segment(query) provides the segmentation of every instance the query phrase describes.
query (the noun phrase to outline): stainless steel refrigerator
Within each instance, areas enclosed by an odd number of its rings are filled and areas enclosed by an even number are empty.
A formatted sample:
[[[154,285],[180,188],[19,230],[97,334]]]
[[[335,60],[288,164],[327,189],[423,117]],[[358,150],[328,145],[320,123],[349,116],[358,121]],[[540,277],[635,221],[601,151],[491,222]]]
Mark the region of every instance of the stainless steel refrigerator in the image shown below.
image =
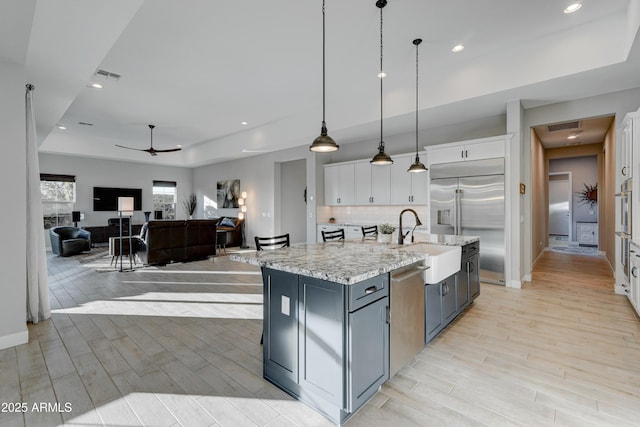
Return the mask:
[[[504,285],[504,267],[505,251],[504,158],[491,159],[432,165],[430,167],[430,202],[431,234],[467,235],[480,237],[480,279],[485,282]]]

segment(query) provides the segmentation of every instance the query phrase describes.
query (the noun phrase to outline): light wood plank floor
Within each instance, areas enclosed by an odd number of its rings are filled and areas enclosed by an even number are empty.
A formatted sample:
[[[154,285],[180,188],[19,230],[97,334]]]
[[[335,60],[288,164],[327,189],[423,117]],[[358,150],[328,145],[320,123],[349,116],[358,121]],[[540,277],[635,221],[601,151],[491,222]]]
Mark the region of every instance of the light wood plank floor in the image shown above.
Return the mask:
[[[26,413],[0,413],[0,426],[52,426],[60,424],[94,426],[330,426],[328,421],[262,379],[261,330],[262,302],[259,269],[229,261],[225,258],[122,273],[99,273],[71,258],[49,257],[53,319],[30,326],[30,343],[0,351],[0,403],[25,402],[29,409]],[[519,290],[482,284],[482,294],[471,307],[395,376],[349,421],[346,426],[428,426],[501,425],[640,426],[640,322],[625,297],[613,294],[610,273],[602,258],[546,253],[538,263],[532,281]],[[70,403],[70,412],[33,411],[33,403]]]

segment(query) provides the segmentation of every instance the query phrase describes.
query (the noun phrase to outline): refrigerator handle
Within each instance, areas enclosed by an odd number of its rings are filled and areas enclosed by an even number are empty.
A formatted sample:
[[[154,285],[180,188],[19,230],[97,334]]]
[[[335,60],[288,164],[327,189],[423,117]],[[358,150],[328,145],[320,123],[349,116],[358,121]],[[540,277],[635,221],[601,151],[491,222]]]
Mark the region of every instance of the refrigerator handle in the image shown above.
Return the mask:
[[[455,197],[454,201],[455,205],[455,218],[454,235],[460,235],[461,231],[461,205],[462,189],[455,189]]]

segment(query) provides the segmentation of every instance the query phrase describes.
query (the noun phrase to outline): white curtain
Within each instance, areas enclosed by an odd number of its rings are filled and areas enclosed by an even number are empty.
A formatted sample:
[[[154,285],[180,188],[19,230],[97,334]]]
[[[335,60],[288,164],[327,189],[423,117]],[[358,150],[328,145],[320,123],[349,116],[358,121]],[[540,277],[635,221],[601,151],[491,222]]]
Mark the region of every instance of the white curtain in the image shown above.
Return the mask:
[[[26,112],[26,153],[27,187],[26,220],[27,218],[26,241],[27,295],[27,320],[34,323],[51,318],[48,284],[46,252],[45,247],[40,187],[40,175],[37,148],[36,127],[33,108],[32,93],[34,89],[33,85],[27,83],[25,100]]]

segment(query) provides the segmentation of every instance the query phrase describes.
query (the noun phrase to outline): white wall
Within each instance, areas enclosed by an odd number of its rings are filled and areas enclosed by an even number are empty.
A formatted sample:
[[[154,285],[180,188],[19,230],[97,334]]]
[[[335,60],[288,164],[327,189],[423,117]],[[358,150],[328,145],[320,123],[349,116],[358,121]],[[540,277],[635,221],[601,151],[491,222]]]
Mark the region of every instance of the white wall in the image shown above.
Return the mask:
[[[154,180],[175,181],[177,185],[177,202],[176,213],[178,219],[186,219],[188,215],[182,203],[193,190],[193,172],[191,168],[163,166],[156,166],[149,164],[104,160],[40,153],[40,169],[41,173],[76,175],[76,199],[75,210],[81,211],[84,215],[84,220],[80,222],[78,226],[106,226],[108,218],[116,217],[118,212],[93,212],[93,187],[142,188],[142,211],[134,213],[133,223],[144,223],[144,211],[153,211],[152,186]],[[202,204],[200,200],[197,211],[202,213]]]
[[[306,186],[306,161],[303,159],[275,164],[280,168],[280,208],[276,210],[276,225],[279,219],[280,230],[284,233],[289,233],[291,243],[299,243],[306,242],[306,206],[304,198],[304,194]]]
[[[14,209],[14,207],[26,207],[26,180],[25,111],[25,88],[24,69],[20,66],[0,61],[0,126],[2,137],[2,156],[0,156],[0,180],[4,183],[2,195],[6,207],[0,210],[0,223],[4,225],[3,238],[5,242],[0,248],[0,263],[2,295],[0,299],[0,349],[28,342],[28,333],[26,325],[26,211],[22,208]]]
[[[276,201],[280,189],[276,185],[276,163],[302,159],[306,160],[308,193],[307,214],[307,241],[314,241],[308,239],[315,239],[315,227],[309,224],[315,224],[315,194],[316,154],[308,151],[308,145],[232,161],[199,167],[194,169],[194,189],[199,197],[206,196],[216,201],[216,186],[218,181],[232,179],[240,179],[241,191],[247,192],[246,235],[246,241],[249,246],[256,235],[267,236],[276,235],[282,232],[282,225],[275,222]],[[218,209],[218,216],[236,216],[239,209]]]

